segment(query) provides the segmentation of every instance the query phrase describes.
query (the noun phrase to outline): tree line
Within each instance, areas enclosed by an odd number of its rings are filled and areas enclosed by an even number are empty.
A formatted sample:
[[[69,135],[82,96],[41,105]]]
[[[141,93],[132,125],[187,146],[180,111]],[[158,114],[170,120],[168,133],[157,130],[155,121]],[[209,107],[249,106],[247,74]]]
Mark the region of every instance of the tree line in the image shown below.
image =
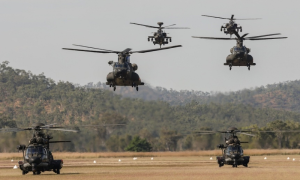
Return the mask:
[[[35,75],[30,72],[9,67],[8,62],[3,62],[0,66],[0,128],[19,127],[26,127],[36,122],[48,124],[54,123],[79,130],[79,133],[59,132],[52,133],[54,140],[71,140],[71,143],[53,145],[53,150],[60,151],[92,152],[103,151],[124,151],[137,136],[151,143],[151,151],[168,151],[213,149],[224,140],[221,135],[198,136],[192,132],[202,129],[223,130],[233,126],[240,128],[245,128],[251,126],[259,128],[267,128],[270,123],[279,121],[283,123],[291,123],[297,129],[300,118],[300,114],[296,112],[267,108],[258,108],[247,103],[219,102],[207,101],[205,103],[193,98],[183,103],[174,104],[163,100],[145,100],[138,98],[130,98],[115,94],[111,90],[96,88],[81,87],[68,82],[55,82],[43,74]],[[263,139],[249,139],[250,143],[246,146],[250,148],[297,148],[299,134],[281,135],[280,145],[276,134],[262,135]],[[15,147],[19,144],[26,144],[33,132],[20,132],[16,133],[1,133],[0,140],[0,152],[9,152],[16,151]],[[96,126],[106,124],[127,124],[123,126]],[[197,95],[206,98],[207,93]],[[88,128],[82,125],[95,125]]]

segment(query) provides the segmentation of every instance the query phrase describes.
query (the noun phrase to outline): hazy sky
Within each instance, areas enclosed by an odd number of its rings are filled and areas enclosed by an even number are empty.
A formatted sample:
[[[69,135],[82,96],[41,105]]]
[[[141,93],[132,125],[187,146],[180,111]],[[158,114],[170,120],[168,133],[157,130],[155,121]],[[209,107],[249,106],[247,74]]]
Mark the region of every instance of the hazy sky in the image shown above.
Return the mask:
[[[180,1],[174,0],[85,0],[0,0],[0,7],[1,38],[0,45],[0,61],[9,61],[14,68],[29,70],[36,74],[43,73],[56,81],[68,81],[83,85],[89,82],[106,82],[106,76],[113,68],[106,63],[110,60],[117,61],[117,55],[79,52],[62,50],[63,47],[72,48],[72,44],[79,44],[113,50],[122,50],[129,47],[135,50],[140,50],[156,48],[147,38],[155,29],[128,24],[131,22],[154,25],[161,20],[166,25],[175,23],[179,26],[192,28],[185,30],[166,30],[172,38],[172,45],[183,45],[181,48],[142,54],[135,54],[131,55],[131,61],[138,64],[137,72],[142,80],[154,86],[161,86],[178,90],[229,91],[286,81],[299,79],[300,73],[300,57],[299,53],[300,33],[300,20],[299,1],[293,0],[253,0],[249,1],[237,0],[221,0],[217,1],[185,0]],[[204,40],[192,38],[190,36],[205,36],[228,37],[220,31],[220,26],[228,21],[224,20],[202,17],[203,14],[226,17],[230,17],[232,13],[238,18],[262,18],[262,20],[250,21],[236,21],[243,26],[243,33],[248,33],[252,36],[274,33],[281,33],[289,38],[282,40],[254,41],[245,41],[244,43],[250,50],[256,64],[249,72],[246,67],[234,67],[230,72],[228,66],[223,65],[230,49],[235,45],[235,41]]]

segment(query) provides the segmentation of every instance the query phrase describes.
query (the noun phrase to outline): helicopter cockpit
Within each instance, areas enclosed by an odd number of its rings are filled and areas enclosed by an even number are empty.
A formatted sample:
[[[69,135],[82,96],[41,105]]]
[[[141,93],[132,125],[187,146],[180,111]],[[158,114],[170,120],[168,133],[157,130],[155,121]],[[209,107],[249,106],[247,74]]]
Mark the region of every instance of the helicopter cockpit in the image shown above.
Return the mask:
[[[25,154],[25,159],[28,159],[32,157],[38,157],[44,159],[48,158],[47,157],[47,150],[42,146],[30,146],[26,149]]]
[[[241,146],[228,146],[225,151],[226,155],[238,154],[242,156],[243,154],[243,150]]]

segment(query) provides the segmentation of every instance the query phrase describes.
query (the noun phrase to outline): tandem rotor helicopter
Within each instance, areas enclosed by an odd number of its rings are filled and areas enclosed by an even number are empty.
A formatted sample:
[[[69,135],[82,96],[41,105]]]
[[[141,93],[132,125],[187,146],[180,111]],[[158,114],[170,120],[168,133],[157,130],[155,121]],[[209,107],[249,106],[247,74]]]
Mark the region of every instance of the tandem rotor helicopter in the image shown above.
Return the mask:
[[[0,129],[0,132],[15,132],[26,131],[28,130],[33,131],[33,136],[29,141],[29,145],[19,145],[17,149],[23,152],[23,161],[18,162],[20,170],[22,171],[22,175],[24,175],[31,171],[33,172],[33,175],[38,175],[45,171],[52,171],[56,173],[56,174],[60,174],[60,170],[63,166],[63,160],[55,160],[50,150],[50,143],[61,143],[72,142],[70,141],[50,141],[53,137],[49,135],[42,132],[44,130],[54,130],[58,131],[77,132],[76,130],[69,129],[65,129],[62,127],[54,127],[55,124],[50,124],[46,125],[42,123],[36,123],[31,126],[33,127],[23,128],[14,128]]]
[[[257,20],[262,18],[254,18],[238,19],[234,18],[234,15],[231,16],[231,18],[227,18],[212,16],[206,15],[202,15],[202,16],[215,18],[222,19],[228,19],[229,21],[229,23],[226,23],[225,26],[221,26],[221,31],[224,31],[225,35],[230,34],[230,36],[236,32],[242,32],[242,26],[237,26],[239,25],[235,23],[235,20]]]
[[[181,45],[171,46],[162,48],[145,50],[135,51],[130,51],[133,49],[128,48],[122,51],[116,51],[97,48],[80,45],[74,45],[77,46],[88,48],[95,49],[99,50],[97,51],[78,49],[62,48],[65,50],[69,50],[80,51],[98,53],[114,53],[118,54],[118,62],[109,61],[108,64],[112,66],[114,70],[107,75],[107,80],[106,85],[113,87],[114,91],[116,90],[116,86],[131,86],[136,88],[136,91],[138,91],[138,86],[140,85],[144,85],[144,82],[142,82],[138,74],[135,72],[138,68],[137,64],[131,63],[130,60],[130,54],[137,53],[144,53],[163,50],[180,47],[182,47]]]
[[[245,37],[249,34],[247,33],[241,36],[237,33],[239,32],[234,32],[236,38],[226,38],[208,37],[204,37],[192,36],[193,38],[197,38],[215,40],[236,40],[236,46],[230,49],[231,54],[227,56],[225,65],[228,65],[230,70],[232,69],[232,66],[247,66],[249,71],[251,65],[255,65],[257,64],[253,62],[253,58],[250,54],[249,56],[250,50],[250,49],[243,45],[243,41],[246,40],[263,40],[280,39],[284,39],[288,37],[279,37],[263,38],[266,37],[276,35],[280,35],[280,33],[273,34],[269,34],[257,36]]]
[[[155,31],[153,36],[148,36],[148,41],[152,41],[154,45],[159,44],[161,48],[161,44],[162,45],[168,44],[168,39],[170,43],[172,41],[171,37],[167,36],[167,33],[162,30],[165,29],[190,29],[187,27],[170,27],[175,25],[177,24],[174,24],[162,27],[163,23],[164,22],[158,22],[159,27],[155,26],[146,25],[135,23],[129,23],[132,24],[143,26],[150,28],[156,28],[158,29],[156,33]]]

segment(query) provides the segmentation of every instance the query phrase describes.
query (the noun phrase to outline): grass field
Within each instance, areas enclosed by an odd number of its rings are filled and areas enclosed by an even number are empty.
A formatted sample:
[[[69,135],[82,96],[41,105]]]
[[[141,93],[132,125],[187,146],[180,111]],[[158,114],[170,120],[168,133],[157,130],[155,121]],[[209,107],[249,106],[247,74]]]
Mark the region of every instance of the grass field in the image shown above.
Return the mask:
[[[77,180],[82,179],[97,179],[120,180],[118,179],[131,180],[140,179],[150,180],[171,179],[169,180],[190,179],[210,179],[208,180],[220,179],[224,180],[229,179],[241,179],[245,180],[252,179],[258,180],[262,179],[266,180],[283,179],[300,179],[300,159],[299,150],[294,152],[287,152],[280,155],[274,155],[268,151],[269,155],[261,155],[251,156],[248,169],[242,166],[235,168],[226,165],[221,168],[219,168],[214,155],[212,160],[210,160],[210,155],[205,152],[187,152],[169,153],[171,152],[150,154],[128,153],[108,153],[104,156],[105,153],[55,153],[56,157],[64,157],[64,165],[60,175],[50,172],[45,172],[40,175],[33,176],[31,172],[23,177],[19,169],[13,170],[12,168],[17,162],[17,158],[12,162],[7,155],[16,156],[10,153],[4,154],[0,154],[0,179],[5,179],[9,180],[16,179],[25,179],[26,178],[43,180],[56,178]],[[244,153],[250,154],[249,149]],[[153,160],[151,160],[151,156],[147,155],[153,155]],[[133,160],[133,157],[137,157],[137,160]],[[263,157],[267,157],[266,161]],[[290,160],[286,159],[290,156]],[[295,161],[291,160],[295,157]],[[96,163],[92,163],[95,159]],[[22,155],[19,152],[19,157]]]

